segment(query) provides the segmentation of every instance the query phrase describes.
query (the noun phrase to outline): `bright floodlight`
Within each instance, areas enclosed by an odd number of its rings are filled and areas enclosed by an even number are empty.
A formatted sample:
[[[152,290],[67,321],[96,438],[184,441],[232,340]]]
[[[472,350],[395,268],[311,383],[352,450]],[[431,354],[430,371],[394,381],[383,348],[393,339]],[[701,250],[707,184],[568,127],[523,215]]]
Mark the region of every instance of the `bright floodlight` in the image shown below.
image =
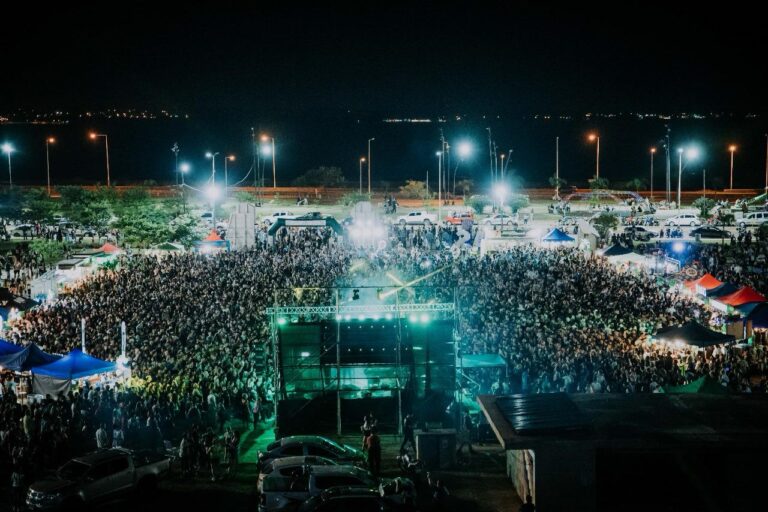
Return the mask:
[[[685,248],[685,244],[682,242],[675,242],[673,245],[673,250],[678,253],[679,253],[683,252]]]
[[[190,165],[187,163],[181,163],[179,167],[179,168],[182,173],[186,173],[190,171]]]
[[[48,143],[51,144],[55,143],[56,141],[57,140],[53,137],[48,137],[47,140]]]
[[[466,142],[462,142],[458,144],[458,149],[457,147],[458,155],[462,158],[466,158],[470,156],[472,152],[472,146],[470,143]]]
[[[210,152],[206,152],[205,155],[206,158],[211,158],[213,157],[213,153],[209,151]]]
[[[5,142],[7,143],[2,144],[1,148],[3,153],[8,154],[15,152],[15,148],[12,144]]]
[[[502,184],[499,184],[494,187],[493,192],[495,197],[497,197],[499,201],[503,202],[503,201],[507,194],[507,189],[506,185]]]
[[[440,156],[442,155],[442,152],[440,151],[436,151],[435,155],[439,157]]]
[[[731,152],[735,152],[737,148],[737,146],[735,145],[730,145],[729,147],[729,151]]]
[[[97,138],[97,134],[95,132],[91,132],[89,133],[89,137],[91,140],[95,140]]]
[[[699,155],[699,149],[695,147],[691,147],[686,150],[686,158],[690,160],[698,159]]]
[[[271,147],[268,145],[262,145],[261,148],[261,153],[264,155],[269,156],[271,153]]]
[[[597,139],[597,135],[594,133],[590,133],[588,136],[588,140],[591,142],[595,141]]]
[[[235,155],[229,155],[228,157],[227,155],[227,160],[231,161],[235,161],[236,158]]]
[[[684,151],[684,149],[682,148],[678,148],[677,152],[680,154],[682,154]]]
[[[205,193],[208,198],[212,200],[217,200],[220,194],[220,191],[218,187],[214,185],[211,185],[206,188]]]

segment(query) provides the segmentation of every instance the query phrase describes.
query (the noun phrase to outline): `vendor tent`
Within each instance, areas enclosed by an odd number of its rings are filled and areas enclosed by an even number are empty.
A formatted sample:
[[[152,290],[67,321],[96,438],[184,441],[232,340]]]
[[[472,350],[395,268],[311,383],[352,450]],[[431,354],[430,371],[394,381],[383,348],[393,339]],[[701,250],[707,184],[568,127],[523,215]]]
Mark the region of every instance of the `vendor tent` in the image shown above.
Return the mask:
[[[709,298],[715,298],[731,294],[737,291],[739,288],[738,286],[731,283],[726,282],[714,288],[706,290],[705,295]]]
[[[768,303],[759,303],[748,313],[747,319],[751,321],[753,328],[768,328]]]
[[[697,287],[702,289],[707,290],[715,288],[719,286],[723,283],[713,276],[708,273],[703,276],[695,280],[687,281],[683,284],[692,291],[696,291]]]
[[[695,321],[691,321],[681,326],[671,326],[660,329],[656,334],[655,338],[666,342],[675,343],[679,342],[688,345],[700,347],[705,347],[724,344],[735,341],[735,336],[723,334],[713,330],[711,330]]]
[[[7,370],[21,372],[33,370],[34,368],[44,366],[60,359],[61,356],[50,354],[43,351],[36,344],[30,344],[23,348],[17,352],[0,356],[0,367]]]
[[[576,240],[558,228],[554,228],[542,238],[542,242],[557,243],[572,242]]]
[[[154,245],[150,248],[153,250],[166,251],[183,251],[184,247],[180,244],[169,242],[165,242],[158,244]]]
[[[766,302],[766,298],[761,294],[754,290],[753,288],[745,286],[736,292],[728,295],[722,296],[716,299],[719,302],[727,305],[734,306],[734,307],[753,302]]]
[[[120,252],[120,248],[114,245],[107,242],[100,247],[99,250],[108,255],[115,254],[119,252]]]
[[[618,244],[614,244],[606,249],[602,252],[602,256],[606,257],[610,257],[623,255],[628,254],[633,252],[631,248]]]
[[[3,356],[16,353],[24,349],[22,346],[12,343],[2,339],[0,339],[0,358]]]
[[[56,361],[47,365],[37,367],[32,369],[33,374],[49,376],[57,379],[66,380],[76,379],[98,374],[111,372],[117,369],[116,363],[102,360],[88,355],[84,353],[79,349],[74,349],[69,354]]]
[[[703,376],[687,384],[678,386],[672,386],[665,388],[665,392],[670,393],[696,393],[719,394],[725,394],[728,392],[726,387],[722,386],[717,380],[707,376]]]
[[[639,254],[632,252],[625,254],[612,256],[607,259],[614,264],[625,264],[623,263],[641,265],[647,263],[647,258]]]
[[[465,369],[484,368],[505,367],[506,363],[500,355],[496,354],[467,354],[459,357],[456,362],[457,366]]]

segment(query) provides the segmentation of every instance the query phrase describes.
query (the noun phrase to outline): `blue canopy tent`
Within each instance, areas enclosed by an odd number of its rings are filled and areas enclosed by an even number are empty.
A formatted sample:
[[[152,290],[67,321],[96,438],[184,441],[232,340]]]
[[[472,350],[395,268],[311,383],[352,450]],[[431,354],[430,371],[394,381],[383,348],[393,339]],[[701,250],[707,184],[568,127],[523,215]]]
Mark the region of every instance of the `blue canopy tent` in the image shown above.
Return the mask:
[[[631,248],[616,244],[614,244],[608,248],[603,251],[602,255],[606,257],[616,256],[620,256],[632,253],[633,252]]]
[[[542,238],[542,242],[558,243],[569,242],[573,242],[576,240],[558,228],[554,228],[546,235]]]
[[[32,374],[43,375],[59,379],[68,380],[86,377],[93,375],[115,371],[117,367],[116,363],[102,360],[88,355],[84,353],[79,349],[74,349],[68,355],[63,357],[56,361],[46,365],[37,367],[32,370]]]
[[[0,339],[0,357],[10,354],[13,354],[23,350],[23,347],[6,341],[7,340]]]
[[[50,354],[43,351],[36,344],[31,344],[16,352],[0,356],[0,367],[7,370],[19,372],[29,371],[37,367],[47,365],[60,359],[61,356]]]

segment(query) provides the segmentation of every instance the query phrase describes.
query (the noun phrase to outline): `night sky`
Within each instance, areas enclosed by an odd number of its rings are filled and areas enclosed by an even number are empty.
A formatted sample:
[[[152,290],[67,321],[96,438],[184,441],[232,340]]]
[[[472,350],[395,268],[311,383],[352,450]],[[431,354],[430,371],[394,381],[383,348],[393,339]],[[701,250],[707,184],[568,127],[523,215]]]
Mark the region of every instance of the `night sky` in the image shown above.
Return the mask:
[[[318,5],[302,7],[273,2],[245,7],[227,2],[171,7],[158,2],[60,3],[53,7],[36,3],[3,13],[3,78],[0,82],[0,111],[20,107],[56,108],[141,107],[170,108],[195,112],[322,112],[347,111],[387,115],[623,111],[763,111],[765,107],[762,17],[751,7],[731,2],[715,9],[700,3],[670,7],[668,3],[624,2],[605,8],[580,1],[570,8],[536,2],[461,5],[443,3],[396,6],[391,3],[368,2],[352,7]]]

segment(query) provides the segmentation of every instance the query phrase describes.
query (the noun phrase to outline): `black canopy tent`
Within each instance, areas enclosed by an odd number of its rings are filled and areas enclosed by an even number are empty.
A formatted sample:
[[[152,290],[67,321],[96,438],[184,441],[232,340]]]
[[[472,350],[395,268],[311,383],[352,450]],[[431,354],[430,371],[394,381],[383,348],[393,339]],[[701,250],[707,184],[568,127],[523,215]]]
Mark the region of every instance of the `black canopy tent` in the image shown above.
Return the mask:
[[[671,326],[660,329],[656,334],[655,338],[666,342],[670,342],[674,343],[679,342],[688,345],[699,347],[706,347],[730,343],[736,340],[735,336],[724,334],[711,330],[695,321],[691,321],[681,326]]]

